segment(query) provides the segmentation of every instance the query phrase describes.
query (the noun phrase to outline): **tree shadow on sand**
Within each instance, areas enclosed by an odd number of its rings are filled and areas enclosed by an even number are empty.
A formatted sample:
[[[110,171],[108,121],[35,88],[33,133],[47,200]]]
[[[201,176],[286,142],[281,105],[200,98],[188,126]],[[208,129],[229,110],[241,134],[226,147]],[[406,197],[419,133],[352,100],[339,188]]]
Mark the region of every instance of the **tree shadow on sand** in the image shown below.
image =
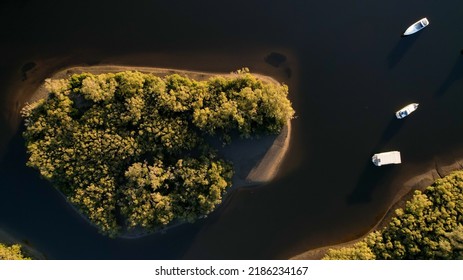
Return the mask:
[[[413,36],[411,36],[401,37],[401,38],[396,45],[393,50],[389,53],[387,57],[388,63],[388,67],[391,69],[395,67],[414,44],[417,40],[420,35],[420,33],[417,34]]]
[[[463,77],[463,56],[460,55],[458,59],[456,61],[449,74],[445,80],[439,87],[433,95],[435,98],[443,96],[453,84],[457,81],[462,79]]]
[[[247,139],[239,137],[236,133],[232,136],[232,142],[224,147],[218,137],[208,139],[209,144],[218,151],[219,156],[224,159],[233,163],[234,173],[232,180],[232,187],[238,187],[258,185],[260,183],[249,180],[248,176],[250,175],[251,170],[255,168],[270,150],[271,148],[276,142],[279,135],[258,135],[253,138]]]
[[[378,167],[373,164],[370,158],[369,158],[366,163],[357,183],[356,187],[352,193],[347,196],[347,200],[348,204],[352,204],[367,203],[371,201],[371,196],[380,181],[393,170],[398,167],[395,165],[390,165]],[[372,155],[376,153],[383,152],[386,145],[400,130],[404,123],[404,121],[398,120],[394,117],[393,117],[384,131],[378,143],[370,154]]]

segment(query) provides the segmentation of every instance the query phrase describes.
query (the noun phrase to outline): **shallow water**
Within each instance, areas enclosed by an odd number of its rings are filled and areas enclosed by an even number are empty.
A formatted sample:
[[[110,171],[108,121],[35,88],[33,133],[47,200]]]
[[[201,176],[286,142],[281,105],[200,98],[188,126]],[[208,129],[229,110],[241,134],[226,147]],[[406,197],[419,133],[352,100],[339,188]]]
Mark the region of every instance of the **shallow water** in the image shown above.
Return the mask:
[[[348,240],[363,234],[381,217],[403,182],[438,162],[446,163],[463,156],[461,139],[463,132],[463,56],[459,53],[463,46],[461,14],[463,1],[450,0],[443,3],[431,0],[383,1],[201,1],[201,5],[191,1],[141,1],[129,6],[126,1],[78,1],[12,1],[0,4],[0,21],[3,27],[0,46],[3,55],[0,70],[0,155],[0,227],[26,241],[52,259],[198,259],[262,259],[287,258],[308,249]],[[279,178],[266,186],[234,191],[220,208],[206,219],[137,240],[110,239],[100,235],[66,204],[60,195],[33,170],[25,167],[26,155],[18,117],[19,109],[33,92],[29,91],[17,92],[15,88],[39,82],[54,70],[73,64],[94,64],[98,63],[126,63],[207,71],[230,72],[246,65],[253,71],[274,76],[289,85],[297,116],[293,123],[292,145]],[[370,161],[372,153],[400,149],[403,165],[375,168]],[[429,27],[411,37],[401,38],[400,34],[408,25],[425,16],[431,21]],[[411,102],[421,103],[419,109],[403,121],[394,120],[394,111]]]

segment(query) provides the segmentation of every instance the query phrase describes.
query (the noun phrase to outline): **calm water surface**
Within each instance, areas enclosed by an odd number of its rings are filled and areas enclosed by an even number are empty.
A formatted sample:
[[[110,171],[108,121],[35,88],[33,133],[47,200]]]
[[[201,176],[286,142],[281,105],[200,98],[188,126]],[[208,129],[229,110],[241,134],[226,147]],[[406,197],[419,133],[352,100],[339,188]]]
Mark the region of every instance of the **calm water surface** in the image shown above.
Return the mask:
[[[1,2],[0,7],[0,47],[2,58],[0,69],[0,228],[7,230],[53,259],[264,259],[287,258],[308,249],[349,240],[365,233],[386,210],[392,199],[405,181],[437,163],[450,163],[463,155],[463,56],[459,54],[463,46],[463,2],[458,0],[438,1],[429,0],[391,1],[354,0],[350,1],[259,1],[255,0],[211,1],[80,1],[22,0]],[[292,99],[298,116],[294,123],[293,143],[278,180],[265,186],[234,191],[220,208],[206,219],[172,229],[167,232],[135,240],[111,239],[100,235],[74,212],[48,183],[40,179],[36,171],[25,167],[26,155],[18,115],[19,109],[32,93],[11,90],[26,83],[36,74],[73,64],[116,63],[118,57],[129,57],[138,54],[135,64],[209,71],[228,72],[244,66],[265,74],[274,74],[290,86]],[[373,153],[393,149],[401,150],[403,165],[375,168],[369,160]],[[431,21],[430,26],[413,37],[401,38],[400,34],[408,25],[425,16]],[[392,117],[397,109],[411,102],[420,102],[420,109],[400,123]],[[278,69],[264,61],[271,51],[286,55],[287,59]]]

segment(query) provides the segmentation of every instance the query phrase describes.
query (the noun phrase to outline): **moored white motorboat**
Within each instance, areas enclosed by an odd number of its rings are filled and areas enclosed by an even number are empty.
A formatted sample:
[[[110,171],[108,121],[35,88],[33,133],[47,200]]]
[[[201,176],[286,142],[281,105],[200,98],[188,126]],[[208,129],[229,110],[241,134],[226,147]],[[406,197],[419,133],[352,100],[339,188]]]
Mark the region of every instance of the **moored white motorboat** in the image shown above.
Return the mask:
[[[372,157],[372,161],[376,166],[380,166],[390,164],[400,164],[401,162],[401,156],[399,151],[389,151],[391,152],[386,152],[375,154]]]
[[[415,33],[421,30],[430,24],[427,18],[425,17],[416,22],[407,28],[406,30],[403,34],[403,36],[407,36]]]
[[[401,119],[407,116],[413,112],[418,108],[419,104],[417,103],[411,103],[396,112],[395,114],[397,118],[397,119]]]

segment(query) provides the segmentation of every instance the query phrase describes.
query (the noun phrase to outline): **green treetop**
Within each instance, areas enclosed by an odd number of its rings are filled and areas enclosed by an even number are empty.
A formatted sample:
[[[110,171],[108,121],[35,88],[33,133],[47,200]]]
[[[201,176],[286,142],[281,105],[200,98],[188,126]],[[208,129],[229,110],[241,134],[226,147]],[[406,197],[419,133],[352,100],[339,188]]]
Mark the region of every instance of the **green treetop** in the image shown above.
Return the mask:
[[[21,251],[21,246],[16,244],[10,246],[6,246],[6,245],[0,243],[0,260],[30,260],[30,258],[24,256]]]

